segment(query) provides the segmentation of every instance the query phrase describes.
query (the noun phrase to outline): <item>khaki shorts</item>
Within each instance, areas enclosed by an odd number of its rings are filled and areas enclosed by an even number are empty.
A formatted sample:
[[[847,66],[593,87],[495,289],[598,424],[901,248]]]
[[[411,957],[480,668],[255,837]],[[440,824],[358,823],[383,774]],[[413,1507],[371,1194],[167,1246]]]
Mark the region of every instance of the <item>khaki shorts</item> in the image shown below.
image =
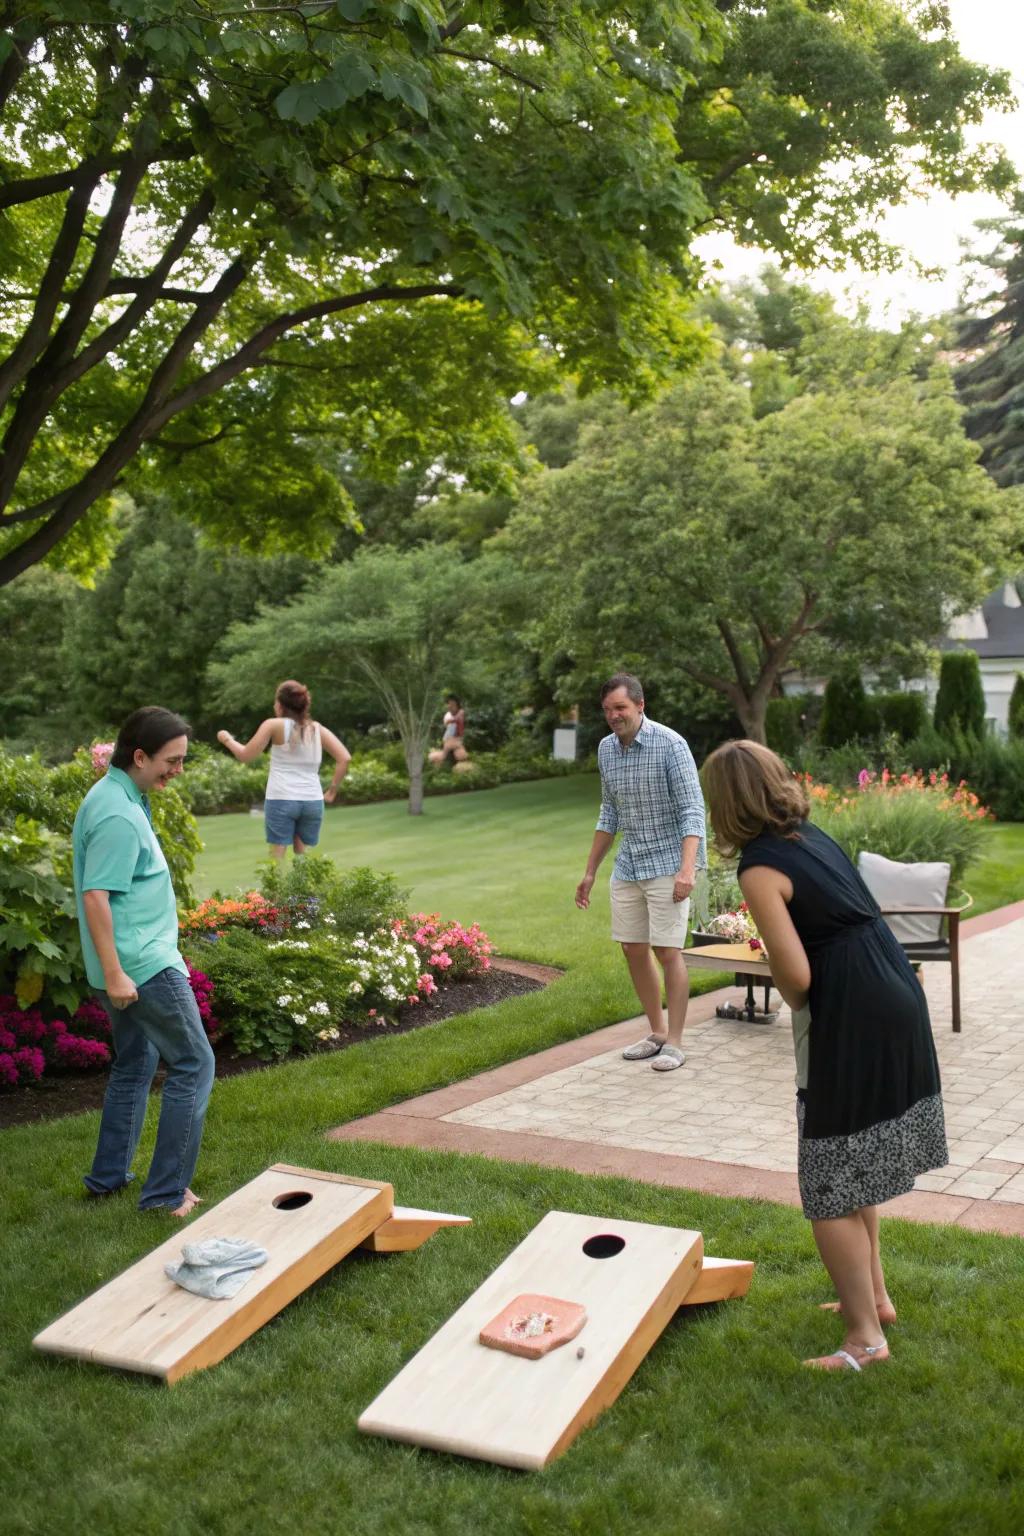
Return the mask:
[[[690,901],[674,902],[673,895],[675,876],[668,875],[634,882],[611,879],[612,940],[622,943],[648,943],[655,946],[682,949],[686,947]]]

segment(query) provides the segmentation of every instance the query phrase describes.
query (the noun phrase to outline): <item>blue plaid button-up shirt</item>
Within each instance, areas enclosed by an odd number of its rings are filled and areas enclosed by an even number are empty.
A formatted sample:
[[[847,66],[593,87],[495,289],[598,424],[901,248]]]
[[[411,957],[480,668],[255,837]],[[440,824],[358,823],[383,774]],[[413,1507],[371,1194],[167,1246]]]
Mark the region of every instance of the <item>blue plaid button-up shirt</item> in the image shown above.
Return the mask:
[[[676,873],[680,867],[682,838],[693,835],[700,838],[696,868],[703,869],[706,864],[704,800],[694,759],[685,740],[676,732],[645,717],[633,742],[624,749],[614,734],[604,738],[597,749],[602,788],[602,804],[596,830],[623,834],[614,866],[614,878],[626,881],[639,881]]]

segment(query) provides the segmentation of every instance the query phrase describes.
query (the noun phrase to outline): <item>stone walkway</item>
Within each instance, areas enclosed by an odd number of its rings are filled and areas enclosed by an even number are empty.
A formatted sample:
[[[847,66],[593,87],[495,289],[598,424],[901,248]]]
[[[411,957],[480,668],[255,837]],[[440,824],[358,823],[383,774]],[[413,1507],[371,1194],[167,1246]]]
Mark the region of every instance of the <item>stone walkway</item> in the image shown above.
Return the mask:
[[[337,1129],[331,1137],[439,1147],[596,1172],[623,1174],[656,1183],[798,1203],[792,1054],[788,1010],[772,1026],[717,1020],[714,1009],[732,990],[695,999],[686,1027],[686,1066],[667,1075],[621,1059],[621,1049],[645,1031],[633,1019]],[[965,924],[961,971],[963,1033],[950,1031],[950,967],[926,966],[925,978],[943,1081],[951,1163],[918,1179],[915,1192],[887,1205],[886,1213],[1024,1235],[1024,906],[1023,902]]]

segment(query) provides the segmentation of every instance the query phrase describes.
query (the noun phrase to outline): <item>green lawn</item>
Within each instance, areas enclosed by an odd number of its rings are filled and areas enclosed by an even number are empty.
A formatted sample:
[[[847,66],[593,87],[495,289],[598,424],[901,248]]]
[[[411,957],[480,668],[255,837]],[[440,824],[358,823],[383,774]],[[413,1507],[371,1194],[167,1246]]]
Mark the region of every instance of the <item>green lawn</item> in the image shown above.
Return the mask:
[[[632,1005],[608,931],[603,892],[588,915],[575,912],[571,895],[590,840],[595,783],[568,779],[431,802],[420,822],[391,805],[332,812],[324,845],[344,863],[371,862],[398,872],[419,904],[484,924],[506,951],[568,967],[567,977],[545,992],[397,1038],[217,1084],[196,1184],[212,1203],[276,1160],[392,1180],[399,1202],[472,1214],[473,1228],[440,1234],[417,1254],[349,1258],[219,1366],[168,1390],[148,1380],[34,1355],[28,1341],[42,1325],[172,1232],[171,1218],[137,1215],[129,1197],[86,1203],[78,1184],[96,1138],[96,1115],[3,1132],[0,1188],[4,1322],[0,1347],[4,1532],[154,1536],[292,1533],[355,1536],[562,1536],[566,1533],[834,1536],[1015,1536],[1024,1526],[1024,1438],[1021,1431],[1020,1242],[952,1229],[886,1222],[889,1280],[902,1315],[893,1337],[895,1363],[858,1376],[812,1377],[797,1362],[834,1344],[836,1325],[815,1307],[828,1293],[806,1222],[792,1209],[466,1157],[323,1141],[323,1129],[432,1085],[619,1016]],[[360,1437],[354,1420],[398,1368],[550,1207],[700,1228],[709,1251],[758,1261],[750,1297],[676,1319],[610,1411],[543,1475],[518,1474]],[[233,816],[204,823],[203,886],[244,884],[262,850],[260,822]],[[1024,896],[1011,875],[1016,828],[996,828],[978,902]]]

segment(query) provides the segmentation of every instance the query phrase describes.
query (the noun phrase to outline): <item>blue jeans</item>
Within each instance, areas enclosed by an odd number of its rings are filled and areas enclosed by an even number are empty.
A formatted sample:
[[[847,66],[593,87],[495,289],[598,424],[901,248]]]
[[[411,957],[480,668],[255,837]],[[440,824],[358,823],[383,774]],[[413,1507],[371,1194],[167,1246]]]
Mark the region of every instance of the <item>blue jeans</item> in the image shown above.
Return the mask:
[[[169,967],[138,987],[138,1001],[121,1010],[114,1008],[105,992],[96,994],[110,1017],[115,1055],[105,1096],[98,1143],[91,1172],[83,1181],[93,1194],[112,1194],[134,1178],[130,1171],[144,1123],[150,1086],[161,1057],[168,1068],[162,1094],[156,1143],[150,1168],[139,1201],[139,1209],[180,1206],[196,1165],[206,1110],[215,1073],[214,1057],[187,976]]]

